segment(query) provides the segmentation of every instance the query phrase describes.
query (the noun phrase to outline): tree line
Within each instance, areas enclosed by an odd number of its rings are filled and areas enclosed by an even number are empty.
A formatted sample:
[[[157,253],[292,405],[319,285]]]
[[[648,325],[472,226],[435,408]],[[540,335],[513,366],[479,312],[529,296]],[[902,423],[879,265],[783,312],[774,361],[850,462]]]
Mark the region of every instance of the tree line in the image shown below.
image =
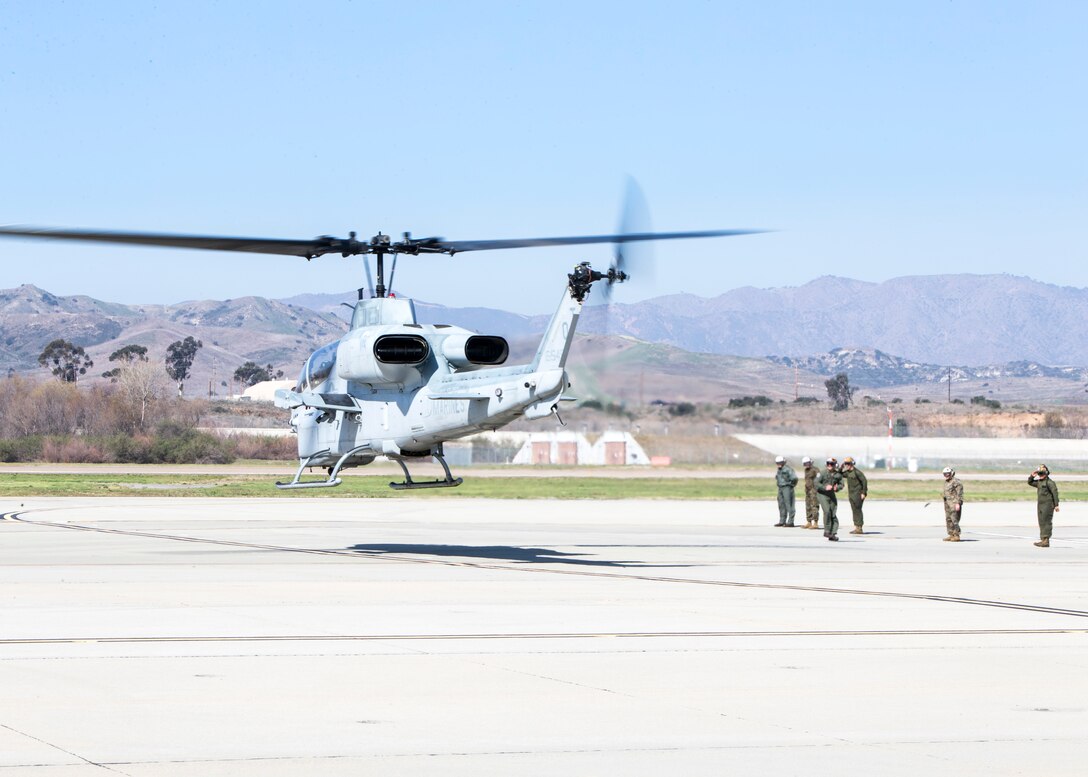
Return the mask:
[[[0,380],[0,462],[24,461],[150,463],[228,463],[236,459],[291,459],[296,455],[294,437],[218,436],[198,429],[200,422],[216,405],[200,399],[178,399],[162,368],[137,360],[123,367],[113,383],[101,383],[82,388],[65,381],[37,381],[17,375]]]
[[[64,339],[55,339],[46,345],[38,358],[39,365],[46,368],[63,383],[75,384],[80,376],[84,376],[95,365],[84,348]],[[192,336],[188,336],[169,345],[165,355],[165,374],[176,384],[178,398],[184,395],[184,383],[191,375],[192,365],[203,343]],[[101,374],[115,383],[125,378],[130,382],[138,375],[145,383],[151,377],[148,371],[137,366],[149,363],[147,347],[131,344],[112,352],[108,361],[117,365]],[[247,388],[260,382],[284,378],[284,371],[275,369],[271,363],[264,366],[248,360],[234,371],[233,378]]]

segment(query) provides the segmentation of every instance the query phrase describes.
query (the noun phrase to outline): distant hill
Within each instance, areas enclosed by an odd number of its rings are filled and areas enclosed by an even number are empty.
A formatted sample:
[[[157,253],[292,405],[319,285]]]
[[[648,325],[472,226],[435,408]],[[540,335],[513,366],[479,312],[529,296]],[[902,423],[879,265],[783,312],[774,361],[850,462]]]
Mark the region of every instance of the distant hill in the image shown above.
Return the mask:
[[[960,382],[975,380],[981,381],[1014,378],[1050,378],[1082,382],[1088,379],[1088,370],[1078,367],[1053,367],[1027,361],[1019,361],[980,367],[935,365],[915,362],[874,349],[852,348],[836,348],[826,354],[806,357],[789,357],[771,356],[768,360],[787,367],[795,367],[825,377],[845,372],[853,383],[860,386],[881,387],[921,383]]]
[[[90,373],[96,377],[113,366],[107,361],[110,354],[127,344],[143,345],[160,360],[170,343],[191,335],[205,344],[193,364],[193,375],[187,383],[191,393],[207,393],[209,380],[217,394],[226,394],[233,371],[247,360],[272,365],[294,378],[303,362],[317,346],[340,337],[348,327],[336,317],[258,297],[248,297],[223,301],[186,302],[175,305],[125,305],[104,302],[83,296],[59,297],[31,285],[0,291],[0,370],[23,372],[38,370],[37,359],[47,342],[60,337],[84,347],[96,364]]]
[[[690,350],[751,356],[763,355],[804,356],[826,352],[850,342],[922,363],[951,365],[990,364],[1024,361],[1053,365],[1088,365],[1088,289],[1063,287],[1007,275],[943,275],[902,277],[877,284],[826,276],[799,287],[770,289],[740,288],[711,299],[687,295],[663,297],[632,305],[616,305],[611,319],[616,330],[648,341],[669,343]],[[584,331],[595,331],[600,325],[600,311],[588,310]]]
[[[956,275],[900,277],[878,284],[825,275],[799,287],[764,289],[745,287],[711,298],[688,295],[669,295],[631,304],[615,303],[606,322],[604,307],[588,304],[579,323],[579,332],[620,334],[648,342],[666,343],[688,351],[756,357],[771,355],[794,357],[813,356],[850,343],[922,364],[943,365],[1003,364],[1022,361],[1045,365],[1088,365],[1088,289],[1051,285],[1016,275]],[[472,330],[515,336],[543,332],[548,315],[524,316],[485,308],[459,309],[419,303],[421,320],[462,325]],[[354,294],[338,295],[307,295],[286,301],[330,313],[340,301],[354,300]],[[615,297],[623,300],[622,287]]]

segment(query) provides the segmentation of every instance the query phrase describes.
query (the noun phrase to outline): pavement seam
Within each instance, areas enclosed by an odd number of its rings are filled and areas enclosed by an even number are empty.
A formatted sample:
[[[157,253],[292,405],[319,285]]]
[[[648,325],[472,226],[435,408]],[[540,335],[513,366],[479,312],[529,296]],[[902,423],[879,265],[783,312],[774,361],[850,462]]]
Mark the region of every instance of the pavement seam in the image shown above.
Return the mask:
[[[102,763],[96,762],[57,745],[6,724],[0,723],[0,727],[26,738],[37,742],[74,758],[88,765],[104,769],[121,774],[127,774]]]

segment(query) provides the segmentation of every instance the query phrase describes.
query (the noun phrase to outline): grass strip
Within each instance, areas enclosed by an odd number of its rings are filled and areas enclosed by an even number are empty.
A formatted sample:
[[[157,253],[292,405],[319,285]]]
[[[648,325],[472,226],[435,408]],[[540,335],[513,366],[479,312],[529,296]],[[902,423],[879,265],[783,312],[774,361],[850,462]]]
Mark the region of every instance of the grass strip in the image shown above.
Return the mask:
[[[390,498],[587,499],[740,500],[775,500],[775,487],[765,478],[562,478],[469,476],[461,487],[396,492],[388,487],[390,476],[354,476],[345,478],[340,487],[283,491],[274,486],[274,476],[238,475],[184,475],[112,473],[78,474],[11,473],[0,478],[0,498],[25,497],[78,497],[101,496],[163,497]],[[941,502],[941,481],[870,480],[870,500]],[[1005,480],[964,481],[967,502],[1035,501],[1037,493],[1018,478]],[[1088,501],[1088,482],[1078,481],[1059,485],[1063,501]],[[803,490],[798,491],[798,503],[804,504]],[[845,492],[840,495],[840,503],[846,500]]]

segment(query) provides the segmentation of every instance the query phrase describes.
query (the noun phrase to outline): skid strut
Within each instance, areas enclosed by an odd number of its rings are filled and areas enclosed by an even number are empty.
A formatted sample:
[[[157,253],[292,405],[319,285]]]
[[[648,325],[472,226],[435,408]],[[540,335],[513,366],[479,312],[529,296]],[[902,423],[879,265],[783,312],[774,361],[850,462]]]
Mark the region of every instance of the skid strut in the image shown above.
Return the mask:
[[[439,450],[431,454],[441,465],[445,474],[445,479],[421,482],[413,480],[406,465],[403,457],[386,454],[388,458],[392,459],[400,465],[405,476],[404,483],[389,482],[390,488],[397,490],[407,490],[429,488],[438,488],[455,487],[463,484],[463,479],[453,477],[442,452]]]
[[[339,484],[339,479],[334,483],[327,481],[301,481],[300,479],[304,470],[308,467],[312,466],[313,461],[329,453],[329,449],[327,448],[310,455],[302,459],[293,479],[289,482],[285,483],[277,481],[275,485],[280,489],[318,488],[323,487],[331,487]]]
[[[288,483],[277,482],[276,487],[282,489],[323,488],[338,486],[342,482],[338,475],[340,470],[351,457],[359,453],[370,449],[370,445],[365,445],[354,448],[341,456],[333,467],[329,468],[327,480],[305,481],[300,481],[303,470],[310,466],[315,459],[329,453],[329,448],[312,454],[303,460],[299,467],[293,480]]]

